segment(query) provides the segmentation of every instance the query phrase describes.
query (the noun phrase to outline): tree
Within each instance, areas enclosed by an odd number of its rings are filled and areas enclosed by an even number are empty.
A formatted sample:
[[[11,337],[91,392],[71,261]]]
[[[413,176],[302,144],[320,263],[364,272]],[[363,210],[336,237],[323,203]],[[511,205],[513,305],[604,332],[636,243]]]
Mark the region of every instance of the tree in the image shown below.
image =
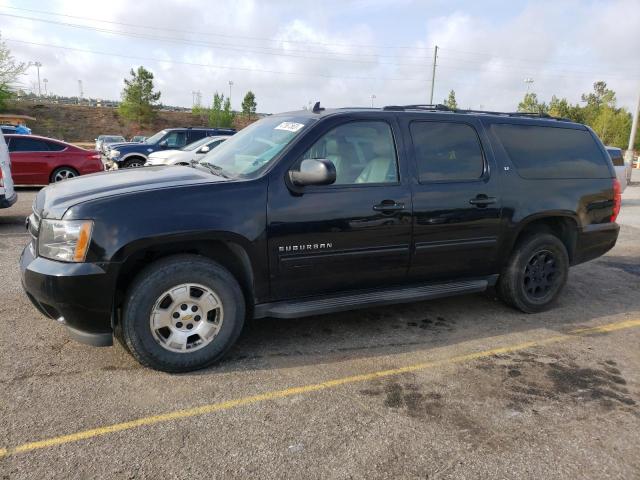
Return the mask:
[[[257,103],[255,99],[255,95],[252,91],[248,91],[245,96],[242,102],[242,113],[246,116],[250,117],[256,114]]]
[[[16,84],[18,79],[26,70],[28,65],[23,62],[17,62],[14,58],[0,37],[0,110],[5,109],[6,107],[6,102],[16,94]]]
[[[222,125],[224,95],[220,94],[216,91],[214,94],[212,106],[209,113],[209,126],[214,127],[221,127]]]
[[[227,128],[231,128],[233,125],[235,114],[231,109],[230,98],[227,97],[225,101],[224,100],[224,105],[221,117],[221,127]]]
[[[538,113],[540,114],[547,113],[548,109],[547,105],[543,102],[544,103],[539,103],[536,93],[526,93],[523,100],[519,103],[518,108],[518,112],[531,113]]]
[[[458,108],[454,89],[449,92],[448,98],[443,101],[443,104],[450,109],[455,110]]]
[[[124,79],[125,86],[122,92],[122,101],[119,107],[119,112],[122,117],[129,120],[134,121],[140,125],[151,122],[155,115],[155,109],[162,93],[154,91],[153,74],[141,66],[135,72],[132,68],[130,72],[131,79]]]

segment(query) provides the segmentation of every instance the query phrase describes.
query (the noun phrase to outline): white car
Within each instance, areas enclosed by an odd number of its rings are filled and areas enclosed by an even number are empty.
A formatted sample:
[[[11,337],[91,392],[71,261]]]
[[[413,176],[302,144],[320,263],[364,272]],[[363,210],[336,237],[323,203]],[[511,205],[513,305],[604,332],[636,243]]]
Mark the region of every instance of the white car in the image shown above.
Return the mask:
[[[631,163],[626,161],[622,151],[620,148],[607,146],[606,148],[611,158],[616,172],[616,176],[620,184],[622,193],[626,188],[631,181],[632,167]]]
[[[206,137],[187,145],[181,149],[175,150],[162,150],[151,153],[149,156],[145,166],[167,165],[190,165],[191,161],[196,161],[201,159],[211,150],[230,137],[228,136],[213,136]]]
[[[11,164],[8,149],[2,133],[0,133],[0,208],[7,208],[14,204],[17,199],[17,195],[13,187],[13,183],[11,171]]]
[[[117,143],[121,143],[126,142],[125,138],[123,136],[113,135],[100,135],[95,139],[96,143],[95,149],[99,152],[106,152],[106,147],[111,144]]]

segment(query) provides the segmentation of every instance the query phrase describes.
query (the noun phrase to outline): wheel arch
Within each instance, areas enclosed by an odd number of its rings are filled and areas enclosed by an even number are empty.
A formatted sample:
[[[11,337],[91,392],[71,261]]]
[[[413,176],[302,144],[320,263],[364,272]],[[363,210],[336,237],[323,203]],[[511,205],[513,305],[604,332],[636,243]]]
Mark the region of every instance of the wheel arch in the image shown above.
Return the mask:
[[[49,176],[49,183],[54,183],[53,181],[54,173],[61,169],[66,168],[72,170],[76,173],[76,177],[81,175],[79,171],[76,167],[70,165],[64,164],[61,165],[58,165],[50,171]]]
[[[520,222],[511,236],[507,251],[510,253],[504,257],[507,258],[522,238],[531,233],[540,232],[551,233],[560,239],[564,244],[569,256],[570,263],[573,264],[576,254],[579,221],[574,213],[560,211],[562,212],[550,212],[540,213],[527,217]]]
[[[250,311],[255,303],[256,292],[256,282],[254,270],[254,264],[247,249],[240,240],[228,238],[201,238],[197,239],[163,238],[152,242],[146,241],[138,245],[130,246],[118,253],[121,258],[121,264],[116,277],[114,304],[116,311],[122,306],[127,290],[134,279],[143,269],[155,261],[174,255],[185,254],[199,255],[215,261],[227,269],[238,281],[245,297],[247,307]]]

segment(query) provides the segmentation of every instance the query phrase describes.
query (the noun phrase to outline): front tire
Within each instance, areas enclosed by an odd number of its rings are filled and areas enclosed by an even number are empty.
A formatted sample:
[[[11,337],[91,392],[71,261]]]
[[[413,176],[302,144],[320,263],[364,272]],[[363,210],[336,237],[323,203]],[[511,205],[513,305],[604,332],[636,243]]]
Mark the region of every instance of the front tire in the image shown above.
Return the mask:
[[[157,261],[143,270],[136,278],[127,293],[122,316],[122,336],[131,354],[142,364],[157,370],[174,373],[191,371],[207,367],[219,360],[236,341],[242,330],[245,318],[245,300],[239,284],[230,272],[217,263],[204,257],[193,255],[177,255]]]
[[[138,168],[143,166],[147,162],[142,158],[138,157],[134,157],[125,161],[123,164],[124,168]]]
[[[526,313],[536,313],[549,309],[557,299],[564,287],[568,278],[569,260],[566,248],[560,239],[552,234],[542,233],[528,235],[521,240],[514,249],[507,265],[501,273],[497,287],[498,294],[506,303]]]

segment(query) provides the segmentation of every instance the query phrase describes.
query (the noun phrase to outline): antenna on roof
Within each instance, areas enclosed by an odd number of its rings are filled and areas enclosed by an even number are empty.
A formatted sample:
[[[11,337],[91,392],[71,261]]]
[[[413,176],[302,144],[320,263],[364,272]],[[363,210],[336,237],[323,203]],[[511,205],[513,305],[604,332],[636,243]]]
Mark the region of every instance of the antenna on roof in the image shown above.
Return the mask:
[[[324,108],[320,106],[320,101],[317,101],[314,105],[312,111],[314,113],[319,113],[324,110]]]

